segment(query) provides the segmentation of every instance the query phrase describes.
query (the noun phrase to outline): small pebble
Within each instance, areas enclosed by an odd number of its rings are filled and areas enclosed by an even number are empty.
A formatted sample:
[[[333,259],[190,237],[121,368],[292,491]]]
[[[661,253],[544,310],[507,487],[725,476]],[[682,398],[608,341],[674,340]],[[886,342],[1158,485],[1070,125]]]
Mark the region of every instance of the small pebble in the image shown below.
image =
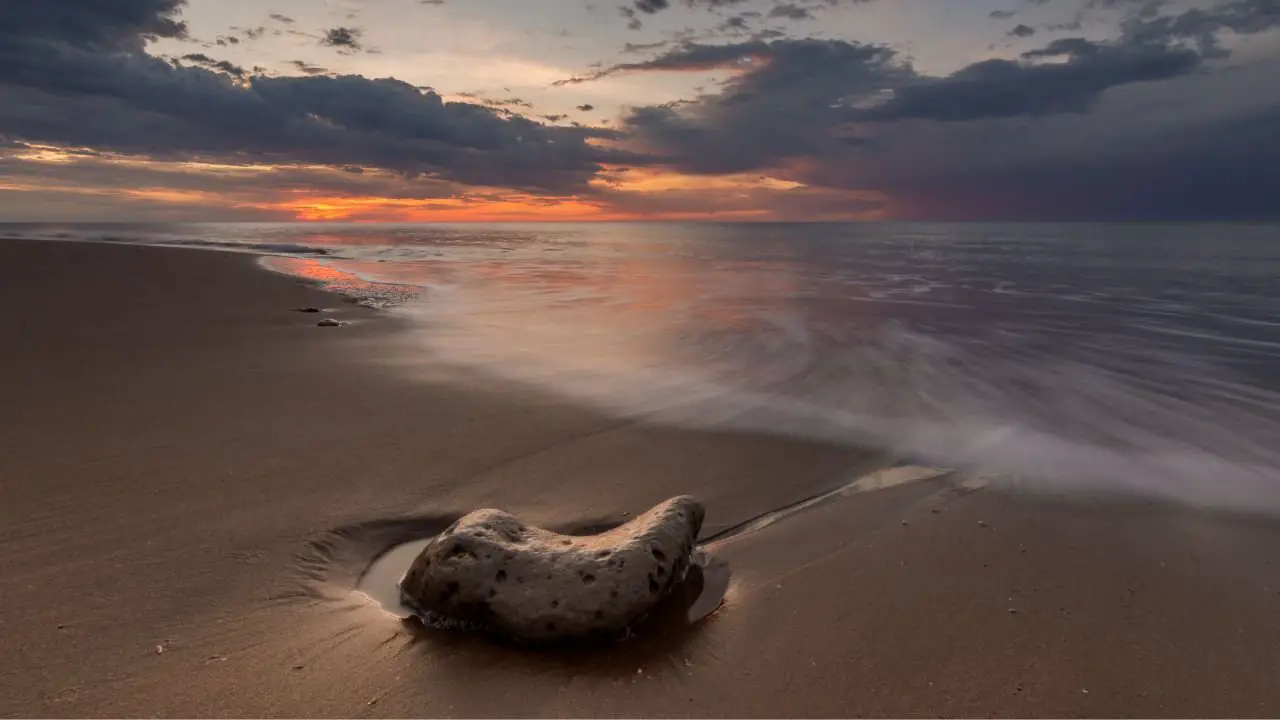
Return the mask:
[[[319,308],[313,307],[304,307],[302,308],[298,308],[297,312],[310,314],[322,312]]]
[[[343,324],[341,322],[331,318],[326,318],[317,323],[317,326],[322,327],[339,327]]]
[[[1008,611],[1009,614],[1018,614],[1019,611],[1015,608],[1009,608]]]
[[[292,666],[293,671],[294,670],[301,670],[305,668],[305,666],[303,665],[296,665]]]
[[[989,525],[984,521],[979,520],[978,523],[979,527],[985,528]]]
[[[162,645],[156,645],[154,651],[157,654],[162,654],[165,650],[164,646]]]
[[[909,526],[909,522],[905,520],[904,520],[900,522],[903,527],[907,527]]]

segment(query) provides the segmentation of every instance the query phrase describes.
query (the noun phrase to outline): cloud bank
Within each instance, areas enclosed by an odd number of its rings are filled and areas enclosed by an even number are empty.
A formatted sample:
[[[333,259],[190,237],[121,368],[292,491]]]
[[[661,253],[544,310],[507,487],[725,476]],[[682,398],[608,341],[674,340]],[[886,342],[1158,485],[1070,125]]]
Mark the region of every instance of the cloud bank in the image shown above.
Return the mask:
[[[166,60],[146,52],[150,41],[188,39],[183,0],[0,0],[0,149],[6,177],[32,177],[12,158],[29,146],[52,146],[169,162],[335,169],[302,173],[337,191],[439,196],[495,188],[548,198],[570,198],[640,215],[749,203],[779,218],[838,217],[840,208],[890,217],[954,219],[1250,219],[1280,217],[1280,146],[1274,128],[1280,125],[1279,3],[1275,0],[1027,0],[981,13],[1009,51],[938,74],[919,71],[907,50],[872,41],[795,36],[776,27],[809,27],[825,13],[877,0],[634,0],[618,5],[632,22],[684,12],[713,13],[718,26],[700,36],[683,30],[658,42],[624,44],[617,61],[554,84],[567,100],[553,111],[521,97],[457,102],[401,80],[340,73],[297,59],[283,77],[229,61],[213,45]],[[629,105],[608,130],[570,121],[571,114],[597,111],[590,84],[680,73],[711,77],[694,95],[667,103]],[[306,41],[348,54],[361,53],[366,33],[349,23],[323,31]],[[1100,13],[1114,17],[1105,34],[1080,31]],[[1034,13],[1062,7],[1073,20],[1053,23]],[[90,175],[110,184],[109,162],[99,161]],[[648,196],[623,188],[638,173],[637,187],[662,187]],[[273,12],[270,23],[295,27],[301,20]],[[1253,53],[1243,59],[1238,49],[1251,41]],[[764,32],[757,23],[783,23]]]

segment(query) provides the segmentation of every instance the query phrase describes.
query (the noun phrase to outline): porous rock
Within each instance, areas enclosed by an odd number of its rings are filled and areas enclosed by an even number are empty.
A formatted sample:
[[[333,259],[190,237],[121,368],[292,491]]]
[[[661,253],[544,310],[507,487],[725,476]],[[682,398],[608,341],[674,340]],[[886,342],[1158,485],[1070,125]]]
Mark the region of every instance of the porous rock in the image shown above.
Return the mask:
[[[704,508],[692,497],[678,497],[662,503],[618,528],[594,536],[567,536],[528,525],[509,513],[489,508],[466,515],[431,542],[415,560],[399,585],[403,603],[417,612],[484,626],[524,640],[547,641],[609,634],[622,631],[646,613],[684,578],[704,516]]]

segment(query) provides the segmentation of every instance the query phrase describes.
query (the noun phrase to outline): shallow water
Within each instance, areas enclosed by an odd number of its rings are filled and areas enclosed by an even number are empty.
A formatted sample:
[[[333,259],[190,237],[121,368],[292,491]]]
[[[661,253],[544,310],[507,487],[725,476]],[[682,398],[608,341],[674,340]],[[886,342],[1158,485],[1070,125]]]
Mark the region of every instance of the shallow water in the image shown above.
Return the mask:
[[[267,265],[394,308],[408,323],[420,362],[466,366],[553,390],[620,416],[688,427],[745,429],[877,447],[927,463],[985,473],[995,482],[1045,491],[1132,494],[1209,507],[1270,513],[1280,510],[1280,228],[1265,225],[750,225],[324,226],[323,225],[3,226],[0,234],[241,249],[270,255]]]

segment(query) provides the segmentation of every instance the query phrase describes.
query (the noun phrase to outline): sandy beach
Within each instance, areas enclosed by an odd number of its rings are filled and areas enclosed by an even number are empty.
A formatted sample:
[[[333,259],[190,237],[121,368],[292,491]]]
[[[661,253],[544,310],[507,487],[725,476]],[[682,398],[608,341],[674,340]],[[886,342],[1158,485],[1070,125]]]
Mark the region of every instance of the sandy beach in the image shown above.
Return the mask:
[[[1039,498],[961,486],[954,476],[840,497],[708,546],[733,572],[724,607],[704,621],[591,650],[535,653],[471,635],[419,632],[354,591],[355,579],[379,553],[436,519],[496,506],[552,528],[616,523],[672,495],[693,494],[708,506],[705,536],[840,486],[895,459],[847,448],[755,435],[701,433],[627,423],[523,387],[457,373],[414,372],[395,319],[256,266],[253,256],[189,250],[6,240],[0,243],[0,599],[0,716],[333,716],[1277,716],[1280,708],[1280,522],[1144,504]],[[320,329],[302,306],[329,307],[345,327]]]

